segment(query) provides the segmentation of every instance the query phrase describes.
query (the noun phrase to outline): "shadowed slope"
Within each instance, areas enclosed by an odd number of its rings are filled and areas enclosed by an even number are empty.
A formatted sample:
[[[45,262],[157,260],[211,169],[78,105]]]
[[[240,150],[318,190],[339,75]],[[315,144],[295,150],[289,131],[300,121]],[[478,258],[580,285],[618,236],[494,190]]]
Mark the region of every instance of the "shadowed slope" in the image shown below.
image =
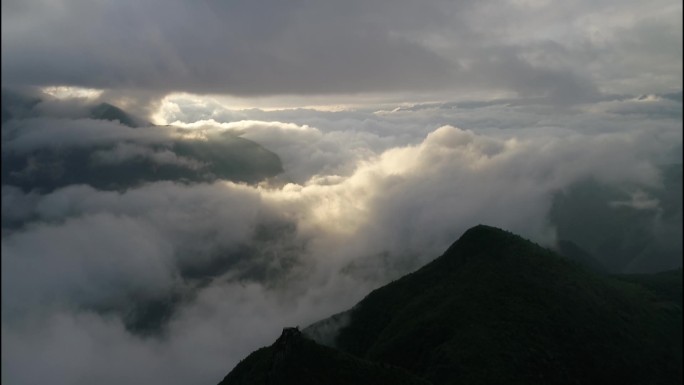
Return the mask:
[[[325,346],[320,345],[304,337],[296,328],[285,328],[283,333],[273,345],[259,349],[242,361],[218,385],[259,385],[263,384],[294,385],[354,385],[358,384],[391,385],[430,385],[427,381],[419,379],[400,368],[366,361]]]
[[[439,258],[418,271],[373,292],[353,309],[349,325],[341,330],[336,341],[337,348],[368,359],[401,366],[435,383],[544,383],[567,384],[615,383],[632,384],[681,382],[681,306],[672,302],[664,302],[639,286],[593,273],[513,234],[487,226],[476,226],[468,231]]]
[[[672,288],[681,287],[681,271],[650,279],[643,277],[617,277],[593,272],[578,264],[511,233],[491,227],[480,225],[470,229],[440,257],[419,270],[372,292],[352,309],[312,325],[304,331],[324,343],[334,342],[336,348],[364,360],[401,367],[434,384],[673,384],[682,382],[681,301],[677,301]],[[288,367],[286,380],[275,381],[266,373],[272,373],[279,356],[276,345],[259,350],[238,366],[225,378],[251,378],[254,383],[333,383],[307,373],[315,354],[330,358],[323,363],[326,375],[341,372],[361,378],[357,383],[383,383],[371,379],[366,372],[354,374],[351,355],[337,356],[336,351],[305,344],[306,350],[294,349],[288,360],[302,367]],[[336,324],[341,326],[336,338],[324,334]],[[345,357],[341,362],[331,357]],[[247,382],[223,382],[233,384]]]

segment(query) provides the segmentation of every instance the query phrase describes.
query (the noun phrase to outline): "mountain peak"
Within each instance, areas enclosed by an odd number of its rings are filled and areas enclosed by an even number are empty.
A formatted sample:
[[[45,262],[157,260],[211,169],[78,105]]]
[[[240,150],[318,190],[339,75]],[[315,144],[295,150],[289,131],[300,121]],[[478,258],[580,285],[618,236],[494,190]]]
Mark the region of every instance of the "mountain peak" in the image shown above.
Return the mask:
[[[513,247],[520,247],[539,246],[532,242],[505,230],[491,226],[480,224],[465,231],[462,236],[447,249],[443,256],[459,255],[476,253],[477,254],[488,254],[497,255],[506,251]]]
[[[681,303],[673,302],[681,290],[681,270],[649,282],[653,292],[615,277],[596,274],[524,238],[492,226],[478,225],[466,231],[443,255],[421,269],[373,291],[344,315],[344,322],[333,338],[335,348],[320,345],[301,334],[297,328],[285,328],[280,338],[270,347],[260,349],[238,364],[220,385],[245,384],[388,384],[505,383],[535,384],[620,383],[681,383],[681,342],[671,336],[681,336]],[[632,277],[633,282],[647,282],[643,277]]]
[[[261,348],[243,360],[221,381],[219,385],[265,385],[270,384],[291,385],[315,385],[319,384],[340,385],[361,384],[365,383],[383,385],[429,385],[429,383],[399,367],[368,361],[334,349],[320,345],[304,336],[297,327],[287,327],[272,346]]]
[[[276,342],[276,344],[280,341],[281,343],[286,344],[287,342],[297,338],[300,338],[302,336],[298,326],[296,327],[287,327],[283,328],[281,335]]]
[[[140,126],[140,125],[136,123],[136,119],[132,117],[127,113],[121,109],[109,103],[104,102],[95,106],[90,109],[90,114],[91,118],[105,120],[114,121],[118,121],[122,124],[128,126],[132,128],[136,128]]]
[[[489,231],[494,231],[507,233],[509,232],[493,226],[482,224],[478,224],[466,230],[466,234],[468,232]]]
[[[277,339],[273,345],[275,356],[277,358],[280,360],[284,359],[293,348],[296,345],[304,338],[298,327],[285,327],[282,332],[281,336]]]
[[[514,234],[502,229],[492,226],[481,224],[479,224],[466,230],[459,240],[474,238],[476,239],[480,237],[506,237],[515,236]]]

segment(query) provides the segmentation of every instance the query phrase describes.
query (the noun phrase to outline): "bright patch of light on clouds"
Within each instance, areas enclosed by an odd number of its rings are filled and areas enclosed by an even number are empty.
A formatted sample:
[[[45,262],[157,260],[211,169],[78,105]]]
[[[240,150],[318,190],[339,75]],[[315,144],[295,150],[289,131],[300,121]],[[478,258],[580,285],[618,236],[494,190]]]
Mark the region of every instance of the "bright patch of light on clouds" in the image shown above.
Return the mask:
[[[103,92],[103,90],[97,89],[77,87],[67,86],[53,86],[49,87],[45,87],[40,90],[45,93],[59,99],[83,98],[90,99],[95,99],[99,97]]]

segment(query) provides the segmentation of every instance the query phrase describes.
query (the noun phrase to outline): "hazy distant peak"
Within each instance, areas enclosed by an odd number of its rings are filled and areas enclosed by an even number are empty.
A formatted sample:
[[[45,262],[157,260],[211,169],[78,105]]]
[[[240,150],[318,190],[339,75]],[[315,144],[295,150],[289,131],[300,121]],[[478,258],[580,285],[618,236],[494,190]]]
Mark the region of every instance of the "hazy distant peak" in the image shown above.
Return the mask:
[[[139,127],[146,124],[140,124],[141,122],[121,109],[115,106],[105,102],[104,102],[90,108],[90,118],[96,119],[114,121],[118,121],[122,124],[134,128]]]

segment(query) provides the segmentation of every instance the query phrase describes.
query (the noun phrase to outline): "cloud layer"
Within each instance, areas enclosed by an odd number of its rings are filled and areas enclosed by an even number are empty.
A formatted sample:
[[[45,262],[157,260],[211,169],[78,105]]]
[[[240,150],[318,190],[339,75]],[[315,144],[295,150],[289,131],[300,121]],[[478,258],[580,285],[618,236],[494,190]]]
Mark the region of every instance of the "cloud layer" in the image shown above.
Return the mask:
[[[181,0],[148,2],[118,1],[114,3],[73,0],[47,1],[4,1],[2,7],[2,78],[4,84],[45,86],[66,85],[151,94],[175,91],[240,95],[430,92],[473,92],[543,98],[558,104],[590,100],[603,93],[673,92],[672,84],[681,84],[682,56],[681,3],[665,0],[645,5],[640,1],[581,2],[559,5],[544,1],[501,0],[494,2],[428,0],[417,5],[409,1],[347,1],[343,6],[333,1],[259,2],[186,2]]]
[[[257,141],[282,157],[285,172],[274,180],[250,185],[218,180],[211,183],[154,182],[118,191],[104,191],[85,185],[73,185],[48,193],[26,192],[11,186],[3,186],[2,286],[3,379],[17,384],[50,380],[57,383],[215,383],[249,352],[273,340],[283,326],[305,325],[350,307],[373,288],[410,271],[437,256],[466,229],[480,222],[502,227],[550,246],[557,236],[548,215],[556,193],[588,178],[627,190],[627,199],[604,203],[608,210],[655,203],[643,193],[663,188],[660,164],[670,159],[662,155],[681,153],[681,115],[667,98],[654,96],[643,99],[614,100],[576,108],[549,117],[547,107],[503,104],[465,105],[423,105],[385,110],[369,109],[324,112],[309,110],[270,111],[184,110],[182,99],[164,118],[173,121],[192,112],[191,123],[176,122],[184,128],[158,127],[139,132],[111,122],[41,118],[14,121],[2,128],[23,125],[25,135],[2,141],[23,152],[38,146],[87,146],[110,140],[111,126],[126,134],[127,144],[115,146],[111,156],[178,132],[190,133],[194,139],[210,141],[226,132]]]

